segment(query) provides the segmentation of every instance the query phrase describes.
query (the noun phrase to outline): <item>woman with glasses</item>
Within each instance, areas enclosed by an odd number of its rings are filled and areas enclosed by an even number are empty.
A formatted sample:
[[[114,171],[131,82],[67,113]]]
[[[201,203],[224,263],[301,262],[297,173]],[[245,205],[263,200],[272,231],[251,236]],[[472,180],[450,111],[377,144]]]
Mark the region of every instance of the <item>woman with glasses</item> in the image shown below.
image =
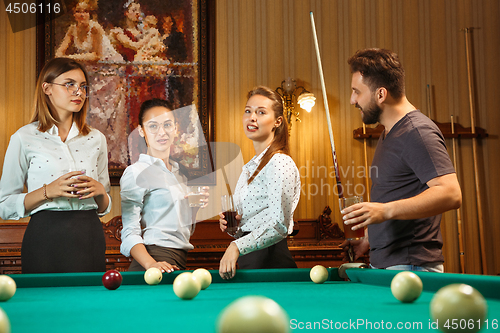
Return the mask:
[[[138,119],[138,130],[141,137],[145,140],[147,147],[147,153],[139,155],[139,160],[126,169],[120,181],[121,193],[122,223],[123,223],[121,251],[125,256],[134,258],[128,271],[140,271],[155,267],[164,272],[169,272],[186,268],[187,252],[193,248],[189,241],[191,235],[194,230],[195,217],[199,207],[190,207],[186,195],[187,171],[181,164],[174,161],[170,155],[171,146],[176,136],[177,124],[173,109],[169,102],[159,99],[153,99],[144,102],[141,106]],[[208,195],[206,187],[202,193],[206,197],[200,201],[205,207],[208,201]]]
[[[19,219],[30,215],[30,220],[25,232],[22,245],[22,273],[39,273],[105,271],[105,241],[102,227],[99,217],[110,211],[109,183],[106,140],[103,134],[87,125],[86,118],[88,103],[87,95],[89,78],[83,66],[72,59],[64,58],[56,58],[49,61],[42,70],[37,82],[34,105],[34,112],[31,122],[12,135],[5,156],[2,176],[0,182],[0,218],[5,219]],[[26,185],[27,193],[22,192]]]

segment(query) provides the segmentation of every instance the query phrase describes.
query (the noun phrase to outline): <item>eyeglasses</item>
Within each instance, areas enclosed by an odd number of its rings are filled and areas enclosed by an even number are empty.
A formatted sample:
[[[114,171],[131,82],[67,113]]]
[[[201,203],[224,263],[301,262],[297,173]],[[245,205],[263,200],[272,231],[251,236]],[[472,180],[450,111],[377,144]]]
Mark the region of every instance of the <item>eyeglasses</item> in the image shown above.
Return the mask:
[[[81,89],[81,91],[82,97],[87,98],[88,96],[88,86],[84,85],[83,86],[79,86],[76,84],[72,82],[68,82],[64,84],[54,83],[56,82],[51,82],[51,84],[53,84],[61,86],[65,86],[68,92],[69,93],[76,96]]]
[[[152,134],[156,134],[159,131],[160,125],[161,124],[159,124],[155,122],[150,122],[145,126],[148,131]],[[171,133],[173,130],[174,132],[175,127],[174,123],[172,121],[168,121],[162,124],[161,125],[163,127],[163,128],[166,133]]]

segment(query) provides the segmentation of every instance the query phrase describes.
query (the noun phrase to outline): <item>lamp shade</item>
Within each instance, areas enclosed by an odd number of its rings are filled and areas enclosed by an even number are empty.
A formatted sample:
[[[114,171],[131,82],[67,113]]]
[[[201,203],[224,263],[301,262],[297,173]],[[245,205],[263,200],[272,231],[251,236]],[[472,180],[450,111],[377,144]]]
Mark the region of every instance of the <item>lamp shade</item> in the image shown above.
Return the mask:
[[[315,105],[315,101],[316,99],[312,93],[303,93],[298,97],[297,101],[301,108],[307,111],[307,112],[311,112],[312,107]]]

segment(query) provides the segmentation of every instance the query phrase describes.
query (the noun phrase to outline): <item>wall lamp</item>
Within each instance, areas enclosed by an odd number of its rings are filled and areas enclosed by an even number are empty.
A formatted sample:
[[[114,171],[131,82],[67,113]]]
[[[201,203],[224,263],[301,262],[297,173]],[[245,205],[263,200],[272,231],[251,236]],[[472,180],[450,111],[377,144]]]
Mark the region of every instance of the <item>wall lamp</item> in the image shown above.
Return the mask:
[[[297,86],[295,80],[291,78],[287,78],[281,82],[281,87],[276,88],[276,92],[282,97],[284,106],[284,113],[286,116],[290,131],[292,124],[292,117],[296,117],[296,121],[301,121],[299,117],[299,112],[295,108],[295,101],[303,109],[310,113],[312,108],[315,104],[316,99],[313,94],[308,91],[302,86]]]

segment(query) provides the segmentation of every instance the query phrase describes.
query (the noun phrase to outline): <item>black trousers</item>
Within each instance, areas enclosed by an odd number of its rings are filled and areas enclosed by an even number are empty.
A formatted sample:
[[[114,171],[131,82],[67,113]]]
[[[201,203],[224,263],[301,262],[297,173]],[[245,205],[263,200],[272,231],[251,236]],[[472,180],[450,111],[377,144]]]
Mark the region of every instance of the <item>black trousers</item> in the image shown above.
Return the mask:
[[[180,249],[168,248],[155,245],[145,245],[147,251],[157,262],[164,261],[172,265],[176,265],[181,270],[185,270],[187,261],[187,251]],[[140,265],[134,258],[129,267],[128,271],[145,271],[145,268]]]
[[[78,211],[40,211],[32,215],[24,234],[21,253],[22,267],[22,273],[54,273],[77,272],[98,272],[106,270],[105,257],[106,244],[102,224],[95,210]]]
[[[239,257],[237,262],[240,269],[255,269],[278,268],[298,268],[287,246],[287,240],[286,238],[281,241],[269,247],[249,253]]]

